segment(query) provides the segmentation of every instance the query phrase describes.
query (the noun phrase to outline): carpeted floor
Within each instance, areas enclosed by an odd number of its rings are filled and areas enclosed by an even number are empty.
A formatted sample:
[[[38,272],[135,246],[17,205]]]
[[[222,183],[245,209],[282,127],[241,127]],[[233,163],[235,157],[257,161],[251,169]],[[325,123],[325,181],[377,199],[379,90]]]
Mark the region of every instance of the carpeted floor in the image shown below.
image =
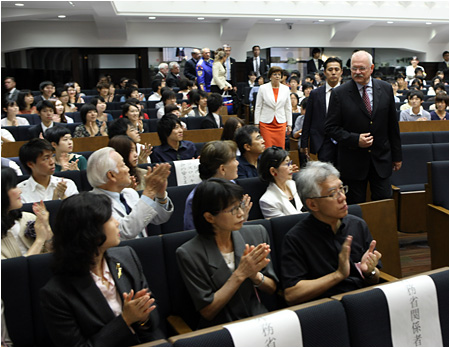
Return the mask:
[[[402,270],[402,276],[405,277],[431,270],[430,250],[427,243],[427,233],[406,233],[398,232],[400,248],[400,255]]]

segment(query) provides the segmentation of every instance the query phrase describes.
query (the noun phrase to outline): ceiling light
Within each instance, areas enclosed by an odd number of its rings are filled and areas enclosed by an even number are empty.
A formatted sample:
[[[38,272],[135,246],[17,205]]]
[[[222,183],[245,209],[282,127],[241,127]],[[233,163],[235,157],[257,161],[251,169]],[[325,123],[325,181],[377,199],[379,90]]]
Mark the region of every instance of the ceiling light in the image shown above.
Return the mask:
[[[58,18],[62,18],[60,19],[65,18],[66,18],[66,15],[58,15]]]
[[[431,22],[427,22],[424,24],[428,25],[432,25],[432,23]]]
[[[275,18],[274,21],[281,21],[281,19],[279,18]]]
[[[391,21],[388,21],[387,24],[393,24],[395,22]]]
[[[325,22],[325,20],[321,19],[317,20],[320,22]]]
[[[16,2],[15,6],[21,7],[25,5],[22,3],[17,3]]]
[[[148,17],[148,19],[153,20],[157,18],[153,16],[149,16],[151,17]]]
[[[71,1],[67,2],[73,7],[75,7],[75,4]]]
[[[199,17],[196,19],[201,20],[199,21],[206,19],[203,17]]]

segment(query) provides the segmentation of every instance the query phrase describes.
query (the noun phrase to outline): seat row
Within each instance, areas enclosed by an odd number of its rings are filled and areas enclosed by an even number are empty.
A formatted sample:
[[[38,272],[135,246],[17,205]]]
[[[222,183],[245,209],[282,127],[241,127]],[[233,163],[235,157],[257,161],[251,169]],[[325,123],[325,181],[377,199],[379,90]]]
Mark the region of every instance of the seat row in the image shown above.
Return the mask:
[[[5,317],[9,333],[15,345],[20,346],[47,346],[52,345],[43,319],[39,301],[39,291],[52,276],[51,266],[52,258],[51,254],[38,255],[2,260],[1,270],[2,274],[2,297],[5,308]],[[196,231],[192,230],[154,236],[122,242],[120,246],[126,245],[132,247],[136,252],[142,264],[144,273],[148,281],[151,290],[157,300],[158,311],[161,317],[161,328],[167,337],[181,331],[173,331],[169,324],[177,322],[176,318],[181,317],[190,329],[196,329],[199,315],[195,310],[192,301],[182,280],[175,256],[176,249],[196,235]],[[307,213],[265,220],[257,220],[246,222],[246,224],[262,224],[267,230],[270,238],[272,251],[271,258],[276,272],[280,275],[281,247],[282,241],[286,233],[298,222],[307,217]],[[398,240],[387,240],[386,235],[396,236],[395,226],[389,229],[384,222],[381,229],[376,227],[369,221],[369,227],[373,235],[377,240],[377,247],[383,255],[383,270],[390,271],[389,259],[394,256],[388,250],[393,244],[397,246],[398,254]],[[349,212],[360,217],[370,217],[379,221],[385,219],[392,209],[392,200],[369,203],[349,206]],[[270,311],[287,307],[283,300],[278,294],[261,296],[261,300]],[[329,320],[336,320],[330,316]]]

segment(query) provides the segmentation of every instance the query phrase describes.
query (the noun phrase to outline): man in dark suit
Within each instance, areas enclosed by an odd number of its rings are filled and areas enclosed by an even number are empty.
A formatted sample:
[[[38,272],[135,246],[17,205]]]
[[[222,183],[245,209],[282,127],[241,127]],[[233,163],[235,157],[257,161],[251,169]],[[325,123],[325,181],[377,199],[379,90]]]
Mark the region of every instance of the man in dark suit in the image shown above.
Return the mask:
[[[223,128],[222,117],[218,113],[223,103],[223,99],[221,95],[217,93],[211,93],[208,97],[207,101],[207,105],[209,113],[205,116],[201,123],[201,129],[218,128]]]
[[[16,89],[16,82],[14,77],[6,77],[4,81],[4,85],[6,92],[5,94],[4,92],[4,97],[5,101],[16,101],[19,93],[20,91]]]
[[[438,64],[438,70],[444,72],[444,79],[447,84],[449,81],[449,51],[444,51],[442,55],[444,60]]]
[[[329,57],[324,64],[324,73],[326,77],[326,83],[325,85],[311,91],[307,105],[304,122],[302,130],[301,141],[300,154],[309,158],[309,152],[318,154],[318,160],[325,162],[330,162],[336,165],[336,145],[333,140],[325,135],[325,121],[329,102],[332,90],[340,85],[340,81],[342,74],[342,62],[339,58],[333,57]]]
[[[246,72],[247,76],[249,75],[252,70],[256,73],[257,77],[261,76],[265,76],[267,73],[267,63],[265,59],[261,58],[260,57],[260,46],[256,45],[252,48],[253,53],[253,57],[251,57],[247,58],[246,63]]]
[[[170,87],[171,88],[175,87],[179,87],[179,83],[180,77],[179,72],[180,74],[180,67],[178,63],[176,62],[171,62],[169,65],[169,73],[167,74],[166,81],[166,86]]]
[[[392,86],[386,82],[370,78],[374,68],[372,56],[367,51],[358,51],[352,55],[351,68],[352,80],[337,88],[331,94],[325,127],[326,135],[338,141],[338,149],[337,164],[340,171],[345,185],[349,185],[349,191],[347,195],[347,202],[351,204],[366,202],[366,195],[367,183],[370,182],[371,196],[372,200],[389,199],[392,195],[390,179],[393,170],[400,170],[402,163],[401,142]]]
[[[55,87],[52,81],[44,81],[40,83],[39,88],[42,94],[34,97],[34,101],[36,105],[39,101],[46,100],[52,98],[55,92]]]
[[[324,63],[322,59],[321,58],[320,60],[321,52],[319,48],[313,48],[312,52],[312,56],[313,58],[307,62],[307,74],[314,73],[318,71],[322,71]]]
[[[184,69],[184,73],[185,77],[192,81],[196,82],[197,77],[196,70],[196,66],[200,58],[201,54],[199,49],[194,48],[191,53],[192,58],[186,61]]]
[[[38,114],[41,119],[41,123],[37,125],[33,126],[28,129],[29,139],[38,138],[42,135],[43,136],[46,130],[54,126],[53,117],[54,113],[55,113],[53,105],[49,100],[44,100],[39,102],[36,106]]]

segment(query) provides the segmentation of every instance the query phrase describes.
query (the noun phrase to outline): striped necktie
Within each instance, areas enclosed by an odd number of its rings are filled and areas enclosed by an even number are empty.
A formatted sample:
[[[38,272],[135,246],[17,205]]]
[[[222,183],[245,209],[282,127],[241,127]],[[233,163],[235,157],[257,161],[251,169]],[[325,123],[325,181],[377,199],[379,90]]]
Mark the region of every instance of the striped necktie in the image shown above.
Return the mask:
[[[367,110],[370,115],[371,115],[372,111],[371,103],[366,89],[367,89],[367,85],[366,84],[363,88],[363,93],[362,98],[366,107]]]

